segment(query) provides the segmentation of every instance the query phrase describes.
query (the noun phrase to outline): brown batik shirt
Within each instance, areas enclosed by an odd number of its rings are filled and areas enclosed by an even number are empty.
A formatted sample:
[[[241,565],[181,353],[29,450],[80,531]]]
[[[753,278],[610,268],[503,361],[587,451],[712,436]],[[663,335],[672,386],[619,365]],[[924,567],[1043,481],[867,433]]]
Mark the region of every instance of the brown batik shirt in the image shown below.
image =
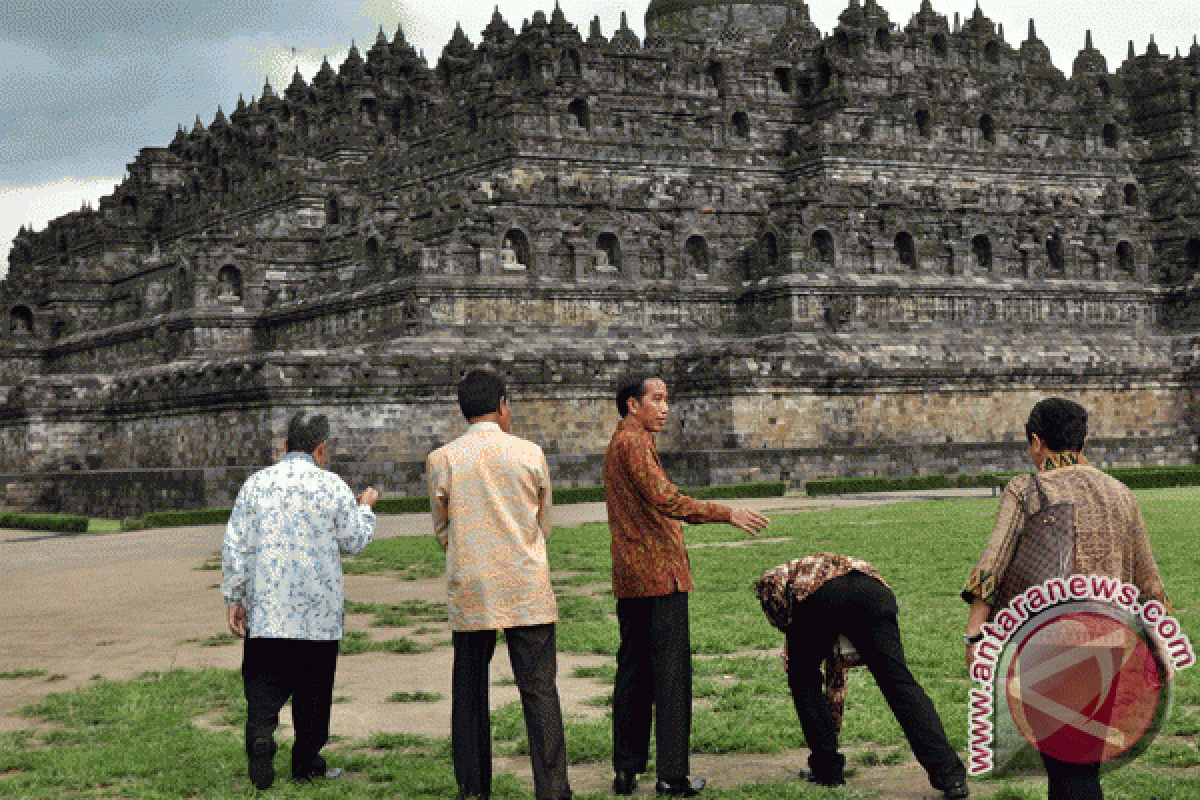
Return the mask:
[[[682,494],[666,476],[659,457],[654,436],[632,415],[621,420],[606,452],[603,472],[609,525],[612,533],[613,591],[617,599],[666,595],[676,591],[690,591],[693,587],[680,519],[691,523],[730,522],[732,509],[720,504],[695,500]]]
[[[1151,551],[1146,527],[1134,496],[1124,484],[1088,464],[1081,454],[1056,455],[1040,466],[1037,475],[1048,505],[1071,503],[1074,508],[1074,574],[1109,576],[1136,585],[1143,600],[1155,599],[1169,606],[1157,565]],[[1013,478],[1005,488],[995,522],[992,535],[961,593],[968,604],[978,599],[992,605],[996,602],[999,585],[1015,553],[1017,540],[1028,519],[1026,507],[1032,476],[1024,473]],[[1035,490],[1031,513],[1040,510],[1041,500]]]

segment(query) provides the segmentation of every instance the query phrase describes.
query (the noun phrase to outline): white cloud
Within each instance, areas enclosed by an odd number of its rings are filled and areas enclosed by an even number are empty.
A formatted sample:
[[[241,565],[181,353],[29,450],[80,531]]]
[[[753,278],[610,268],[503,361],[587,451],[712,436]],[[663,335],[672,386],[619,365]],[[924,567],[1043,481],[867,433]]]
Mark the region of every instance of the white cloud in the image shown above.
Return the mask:
[[[80,209],[85,202],[97,207],[99,199],[110,194],[119,182],[119,178],[94,177],[85,179],[65,178],[58,181],[27,187],[0,188],[0,268],[6,276],[8,268],[8,257],[14,237],[22,226],[36,230],[44,228],[49,221],[63,215]]]

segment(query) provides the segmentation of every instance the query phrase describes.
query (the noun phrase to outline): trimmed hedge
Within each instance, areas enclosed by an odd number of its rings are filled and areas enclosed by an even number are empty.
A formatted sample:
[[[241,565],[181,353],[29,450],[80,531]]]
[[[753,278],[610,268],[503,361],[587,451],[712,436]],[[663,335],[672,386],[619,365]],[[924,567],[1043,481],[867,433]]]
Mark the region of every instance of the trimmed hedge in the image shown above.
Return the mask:
[[[986,473],[978,475],[961,475],[950,478],[940,473],[892,478],[885,477],[863,478],[839,478],[810,480],[806,484],[806,493],[810,496],[894,491],[1003,486],[1015,473]]]
[[[944,474],[932,474],[921,476],[913,476],[901,478],[874,477],[854,478],[840,478],[811,480],[806,483],[806,493],[811,496],[926,489],[946,488],[949,484]]]
[[[786,482],[756,482],[740,484],[721,485],[693,488],[682,488],[681,491],[685,494],[698,499],[721,499],[782,497],[786,494],[787,486]]]
[[[141,519],[144,526],[149,528],[192,526],[227,523],[233,509],[223,508],[221,509],[205,509],[149,512]]]
[[[227,523],[232,509],[206,509],[202,510],[168,511],[150,512],[140,519],[126,525],[125,530],[147,528],[176,527]],[[760,482],[733,485],[681,489],[685,494],[701,499],[724,498],[780,497],[786,493],[787,485],[783,482]],[[373,507],[377,514],[428,513],[431,509],[428,496],[412,497],[381,497]],[[553,490],[553,503],[563,505],[588,502],[605,502],[604,486],[586,487],[566,487]]]
[[[1004,487],[1013,477],[1026,471],[975,474],[975,476],[961,474],[952,480],[941,474],[895,478],[840,478],[811,480],[806,485],[806,493],[810,496],[941,488]],[[1133,489],[1158,488],[1200,485],[1200,465],[1179,466],[1116,467],[1102,470]]]
[[[82,516],[60,515],[45,515],[10,513],[2,513],[0,517],[0,528],[28,530],[49,531],[63,533],[86,533],[88,528],[88,518]]]
[[[1200,485],[1200,466],[1194,465],[1181,466],[1119,467],[1103,470],[1108,474],[1125,484],[1131,489],[1148,488],[1164,488],[1180,486],[1193,486]]]
[[[788,487],[785,482],[757,482],[740,484],[699,487],[679,487],[684,494],[699,499],[783,497]],[[591,502],[605,502],[604,486],[592,486],[590,487],[570,487],[554,489],[553,500],[556,505]]]
[[[421,512],[428,513],[431,509],[428,495],[416,497],[382,497],[375,503],[374,510],[376,514],[396,514]]]
[[[565,505],[578,503],[599,502],[605,502],[604,486],[589,486],[587,487],[566,487],[553,489],[553,502],[557,505]]]

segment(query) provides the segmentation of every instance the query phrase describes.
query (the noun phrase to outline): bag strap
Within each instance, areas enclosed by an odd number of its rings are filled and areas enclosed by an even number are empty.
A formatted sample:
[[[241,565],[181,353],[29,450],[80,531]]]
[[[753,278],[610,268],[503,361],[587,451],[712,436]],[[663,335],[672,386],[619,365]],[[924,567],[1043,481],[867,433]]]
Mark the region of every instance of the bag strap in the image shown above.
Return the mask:
[[[1025,513],[1027,520],[1034,515],[1033,506],[1034,493],[1037,492],[1041,504],[1040,508],[1046,507],[1047,499],[1038,479],[1036,471],[1031,474],[1031,481],[1026,494],[1025,509]]]

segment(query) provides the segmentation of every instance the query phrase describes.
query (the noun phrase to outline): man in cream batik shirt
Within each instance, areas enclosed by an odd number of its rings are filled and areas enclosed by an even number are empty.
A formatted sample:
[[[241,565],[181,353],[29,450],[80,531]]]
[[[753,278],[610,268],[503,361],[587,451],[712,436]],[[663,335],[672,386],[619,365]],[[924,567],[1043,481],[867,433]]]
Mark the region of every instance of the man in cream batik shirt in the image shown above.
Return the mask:
[[[449,615],[454,648],[452,691],[452,754],[460,798],[491,795],[491,741],[487,670],[495,648],[496,630],[504,630],[513,671],[521,697],[530,746],[536,797],[541,800],[571,797],[556,676],[556,600],[550,583],[545,538],[550,532],[551,487],[546,459],[540,446],[509,434],[511,415],[503,380],[494,372],[475,370],[466,375],[458,386],[459,407],[470,424],[467,433],[431,453],[426,464],[435,535],[446,552]]]
[[[357,554],[372,540],[375,518],[372,508],[379,494],[369,487],[356,498],[341,477],[324,469],[328,456],[328,417],[301,412],[291,417],[287,435],[287,452],[276,465],[254,473],[240,490],[229,520],[222,550],[223,586],[230,631],[245,639],[242,673],[247,704],[246,745],[250,780],[259,789],[269,788],[274,780],[275,731],[280,709],[291,697],[295,732],[291,769],[294,779],[303,781],[326,774],[326,764],[318,752],[327,742],[338,647],[344,630],[343,578],[339,553]]]

